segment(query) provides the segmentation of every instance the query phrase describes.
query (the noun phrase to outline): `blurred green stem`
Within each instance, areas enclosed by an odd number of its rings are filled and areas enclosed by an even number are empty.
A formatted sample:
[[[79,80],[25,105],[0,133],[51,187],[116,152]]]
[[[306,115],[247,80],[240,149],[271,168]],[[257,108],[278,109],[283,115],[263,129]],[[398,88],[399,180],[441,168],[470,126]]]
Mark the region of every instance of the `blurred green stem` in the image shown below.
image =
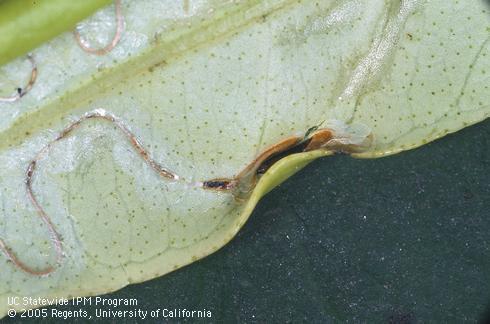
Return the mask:
[[[0,66],[15,58],[27,53],[41,44],[58,35],[75,27],[76,23],[89,16],[102,7],[111,3],[111,0],[85,0],[81,1],[61,0],[5,0],[0,2]]]

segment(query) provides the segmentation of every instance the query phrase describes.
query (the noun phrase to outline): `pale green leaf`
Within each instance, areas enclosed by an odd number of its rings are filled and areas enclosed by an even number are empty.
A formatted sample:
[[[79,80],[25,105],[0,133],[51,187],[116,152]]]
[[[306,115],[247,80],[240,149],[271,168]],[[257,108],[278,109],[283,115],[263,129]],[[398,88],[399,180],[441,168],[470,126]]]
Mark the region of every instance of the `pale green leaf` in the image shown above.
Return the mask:
[[[125,28],[121,42],[106,56],[93,56],[81,50],[71,33],[64,34],[32,51],[38,67],[38,77],[31,91],[14,103],[0,103],[0,238],[6,247],[31,269],[55,268],[46,277],[25,273],[6,255],[0,255],[0,317],[8,310],[7,296],[59,297],[100,294],[167,273],[216,251],[234,237],[263,195],[313,159],[332,154],[330,149],[292,155],[274,164],[260,180],[252,194],[237,198],[233,191],[218,192],[198,187],[195,182],[236,176],[267,147],[297,133],[301,138],[312,126],[332,127],[343,141],[359,143],[369,137],[355,157],[378,157],[416,147],[482,120],[490,114],[489,12],[483,1],[384,1],[378,0],[308,1],[271,0],[267,1],[190,1],[188,12],[181,1],[123,1]],[[155,161],[185,180],[174,181],[158,175],[142,158],[119,129],[106,120],[90,119],[59,141],[54,141],[64,128],[96,108],[114,116],[134,134]],[[115,26],[113,5],[97,13],[80,25],[80,34],[96,48],[110,42]],[[25,192],[26,170],[41,150],[31,190],[62,237],[63,257],[57,259],[51,235]],[[21,57],[0,68],[0,96],[10,96],[14,88],[28,81],[30,62]]]

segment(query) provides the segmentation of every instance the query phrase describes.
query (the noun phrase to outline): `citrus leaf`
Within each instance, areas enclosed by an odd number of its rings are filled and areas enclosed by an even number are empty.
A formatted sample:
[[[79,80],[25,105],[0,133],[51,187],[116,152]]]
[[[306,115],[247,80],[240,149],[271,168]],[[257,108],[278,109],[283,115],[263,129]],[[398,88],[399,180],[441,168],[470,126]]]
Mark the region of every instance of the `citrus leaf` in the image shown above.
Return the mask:
[[[37,69],[36,83],[13,102],[0,102],[0,181],[1,193],[0,241],[5,257],[1,259],[0,316],[7,312],[7,296],[58,297],[100,294],[164,274],[214,252],[234,237],[263,195],[312,160],[340,150],[361,158],[379,157],[413,148],[484,119],[490,114],[488,83],[489,22],[485,4],[447,3],[443,1],[286,1],[203,1],[199,2],[155,1],[123,2],[124,30],[120,42],[103,57],[84,52],[69,32],[39,47],[32,53]],[[107,7],[79,25],[80,38],[95,48],[111,42],[116,24],[113,7]],[[32,67],[21,57],[2,68],[2,96],[11,94],[5,84],[23,84]],[[288,139],[309,145],[325,135],[326,129],[333,137],[310,152],[294,154],[284,148]],[[270,158],[267,151],[287,156],[267,167],[261,177],[256,171]],[[230,185],[237,190],[212,190]]]

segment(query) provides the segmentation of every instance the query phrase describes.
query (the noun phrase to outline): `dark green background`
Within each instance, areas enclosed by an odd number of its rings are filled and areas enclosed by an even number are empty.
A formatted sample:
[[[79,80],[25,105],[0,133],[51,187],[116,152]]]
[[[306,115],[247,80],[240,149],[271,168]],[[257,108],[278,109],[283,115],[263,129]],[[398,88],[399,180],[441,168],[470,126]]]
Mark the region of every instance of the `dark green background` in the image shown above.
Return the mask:
[[[213,255],[164,277],[126,288],[107,297],[138,298],[141,308],[149,310],[164,308],[210,309],[213,313],[212,322],[366,322],[389,323],[443,322],[458,323],[482,319],[490,306],[490,120],[415,150],[376,160],[356,160],[346,156],[336,156],[315,162],[264,198],[244,228],[232,242]]]

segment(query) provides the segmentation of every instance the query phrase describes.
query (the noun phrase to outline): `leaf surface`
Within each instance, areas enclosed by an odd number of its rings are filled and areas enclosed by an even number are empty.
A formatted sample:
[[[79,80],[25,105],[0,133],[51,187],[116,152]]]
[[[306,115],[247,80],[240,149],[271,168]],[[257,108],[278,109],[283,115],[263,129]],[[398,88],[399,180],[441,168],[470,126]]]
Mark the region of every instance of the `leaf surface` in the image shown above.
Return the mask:
[[[39,75],[32,90],[15,103],[0,103],[0,237],[16,256],[34,270],[56,265],[56,270],[43,278],[21,271],[7,255],[0,260],[0,316],[7,312],[7,296],[64,296],[100,294],[164,274],[214,252],[233,238],[263,195],[313,159],[333,153],[323,150],[291,155],[273,165],[260,180],[252,194],[244,200],[236,200],[233,193],[204,190],[194,183],[217,178],[234,178],[266,148],[293,134],[304,135],[311,127],[322,124],[362,125],[369,130],[374,142],[353,156],[363,158],[379,157],[413,148],[484,119],[490,114],[489,69],[489,14],[483,1],[475,3],[435,1],[284,1],[201,1],[186,8],[178,1],[122,2],[126,28],[120,43],[107,56],[94,56],[82,51],[68,32],[34,50]],[[96,110],[115,117],[142,144],[153,160],[186,181],[173,181],[159,175],[128,140],[127,134],[108,120],[88,118],[66,136],[55,141],[64,128]],[[80,25],[80,34],[95,47],[109,42],[114,28],[114,7],[107,7]],[[25,191],[26,171],[39,152],[44,152],[37,162],[31,190],[62,239],[63,258],[58,261],[49,232]],[[23,83],[31,66],[22,57],[2,67],[2,95],[10,94],[5,85]]]

